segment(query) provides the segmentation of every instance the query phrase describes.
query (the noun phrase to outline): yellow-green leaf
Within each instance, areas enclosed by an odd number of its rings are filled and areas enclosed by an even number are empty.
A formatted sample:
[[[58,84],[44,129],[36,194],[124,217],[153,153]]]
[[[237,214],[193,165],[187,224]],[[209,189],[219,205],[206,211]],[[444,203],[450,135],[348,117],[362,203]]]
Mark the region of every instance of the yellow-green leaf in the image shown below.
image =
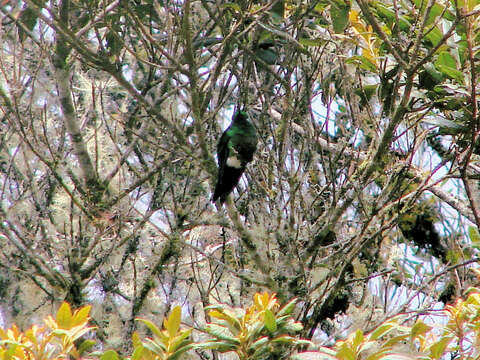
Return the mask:
[[[425,335],[428,331],[432,329],[433,328],[427,325],[422,321],[418,321],[412,326],[411,330],[411,334],[410,335],[412,339],[417,337],[420,336]]]
[[[84,306],[78,310],[74,313],[71,326],[77,326],[83,323],[88,321],[91,308],[91,305],[86,305],[88,306]]]
[[[281,335],[283,336],[279,336],[273,339],[272,340],[273,343],[294,343],[296,340],[296,338],[292,336],[286,335]]]
[[[171,346],[169,347],[169,351],[172,352],[174,352],[178,350],[180,345],[184,345],[187,343],[188,345],[188,342],[185,342],[185,338],[186,340],[190,335],[192,331],[192,329],[187,329],[189,330],[184,331],[171,342]]]
[[[337,353],[337,358],[344,360],[355,360],[356,358],[355,354],[352,350],[352,349],[346,346],[342,346],[342,347]]]
[[[386,348],[390,347],[404,341],[408,338],[408,335],[402,335],[398,336],[394,336],[387,341],[385,342],[383,346]]]
[[[279,317],[286,315],[290,315],[293,311],[295,309],[296,301],[297,303],[297,298],[295,298],[281,308],[278,312],[277,315]]]
[[[468,233],[471,241],[474,243],[478,244],[480,241],[480,235],[477,228],[473,226],[469,226],[468,229]]]
[[[141,345],[141,340],[139,335],[137,331],[133,332],[132,337],[132,343],[134,347],[136,347],[140,345]]]
[[[226,9],[228,9],[229,8],[235,11],[240,12],[241,10],[240,6],[234,2],[229,2],[231,3],[226,3],[221,6]]]
[[[284,329],[290,332],[297,332],[302,330],[303,329],[303,325],[299,322],[295,322],[292,318],[290,318],[285,325],[282,326],[282,329]]]
[[[355,349],[356,348],[364,341],[364,336],[363,332],[359,329],[354,333],[352,340],[352,343]]]
[[[162,356],[162,359],[166,351],[166,349],[164,345],[160,343],[156,342],[151,339],[147,338],[143,343],[143,346],[147,349],[154,353]]]
[[[161,331],[155,324],[150,321],[146,319],[137,318],[136,320],[139,321],[143,322],[152,332],[155,335],[159,338],[162,339],[165,337],[161,332]]]
[[[143,353],[145,349],[142,345],[135,347],[133,353],[131,357],[131,360],[138,360],[143,359]]]
[[[72,314],[70,306],[67,302],[63,302],[58,311],[56,317],[56,321],[58,326],[63,329],[70,329],[72,322]]]
[[[208,342],[195,344],[194,346],[195,348],[204,349],[214,349],[219,351],[220,352],[224,352],[231,351],[235,349],[236,349],[236,345],[229,343],[231,342],[221,341],[210,341]]]
[[[177,333],[180,327],[181,317],[181,307],[179,306],[175,306],[172,311],[165,324],[165,326],[171,338],[173,338]]]
[[[183,346],[176,351],[168,357],[168,360],[176,360],[184,353],[194,347],[193,344],[189,344],[185,346]]]
[[[94,344],[95,346],[95,341],[93,340],[87,339],[82,342],[78,349],[78,351],[80,355],[89,350]]]
[[[322,38],[316,38],[312,39],[303,37],[304,38],[300,38],[299,41],[300,44],[305,46],[310,47],[322,46],[327,43],[327,40],[326,40]]]
[[[391,323],[393,322],[388,322],[377,327],[371,334],[369,338],[371,340],[376,340],[390,332],[394,327],[397,324]]]
[[[257,340],[251,345],[249,350],[251,351],[255,351],[260,347],[268,343],[269,339],[268,337],[264,336]]]
[[[271,310],[267,309],[266,309],[264,314],[264,318],[265,326],[268,330],[268,331],[272,333],[276,331],[277,329],[277,325],[274,314],[273,314]]]
[[[118,360],[120,359],[117,353],[113,350],[108,350],[103,353],[103,354],[100,358],[100,360]]]
[[[220,325],[214,324],[207,324],[206,330],[209,334],[214,336],[219,339],[222,340],[228,341],[234,344],[239,344],[240,342],[237,338],[233,337],[230,332],[226,327]]]
[[[448,344],[449,344],[452,339],[451,337],[443,337],[438,341],[431,346],[430,347],[430,357],[433,359],[440,359],[444,353]]]
[[[236,315],[232,313],[225,309],[221,309],[217,310],[212,310],[209,312],[209,316],[219,319],[224,320],[227,322],[236,329],[238,330],[241,328],[241,324],[239,320],[234,316]]]

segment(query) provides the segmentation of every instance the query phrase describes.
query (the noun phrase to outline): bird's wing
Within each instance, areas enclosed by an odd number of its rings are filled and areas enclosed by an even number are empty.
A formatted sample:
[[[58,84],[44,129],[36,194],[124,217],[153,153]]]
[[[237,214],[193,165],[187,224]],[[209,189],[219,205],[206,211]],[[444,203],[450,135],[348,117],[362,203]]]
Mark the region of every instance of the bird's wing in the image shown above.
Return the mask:
[[[228,144],[230,136],[227,134],[228,128],[222,135],[217,146],[218,163],[219,163],[220,172],[222,171],[225,165],[228,158],[229,149]]]

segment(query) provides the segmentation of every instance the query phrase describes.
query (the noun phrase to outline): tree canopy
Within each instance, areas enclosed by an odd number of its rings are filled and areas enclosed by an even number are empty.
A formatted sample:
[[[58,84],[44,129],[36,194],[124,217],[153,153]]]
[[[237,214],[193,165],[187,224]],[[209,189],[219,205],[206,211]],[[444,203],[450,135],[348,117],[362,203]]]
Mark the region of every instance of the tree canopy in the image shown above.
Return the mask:
[[[303,337],[326,343],[357,329],[367,330],[400,313],[426,316],[443,304],[450,303],[478,281],[469,269],[477,264],[480,241],[479,136],[480,0],[413,0],[237,1],[101,0],[24,1],[4,0],[1,4],[0,45],[0,316],[7,322],[28,326],[28,318],[49,315],[64,299],[76,308],[90,302],[97,335],[118,348],[130,349],[136,318],[165,314],[180,304],[194,326],[210,319],[203,308],[215,301],[241,307],[257,291],[274,291],[283,303],[297,297],[296,319],[303,324]],[[217,176],[216,146],[221,134],[237,108],[245,109],[259,136],[257,151],[237,187],[223,206],[210,203]]]

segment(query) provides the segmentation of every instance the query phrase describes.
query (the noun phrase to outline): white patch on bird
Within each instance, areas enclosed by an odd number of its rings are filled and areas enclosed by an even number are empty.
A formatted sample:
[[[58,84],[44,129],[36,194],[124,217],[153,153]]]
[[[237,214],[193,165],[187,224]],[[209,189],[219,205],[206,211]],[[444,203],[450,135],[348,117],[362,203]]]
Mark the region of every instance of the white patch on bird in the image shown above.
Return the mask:
[[[230,167],[237,168],[235,169],[240,169],[242,167],[241,162],[236,156],[230,156],[227,160],[226,164]]]

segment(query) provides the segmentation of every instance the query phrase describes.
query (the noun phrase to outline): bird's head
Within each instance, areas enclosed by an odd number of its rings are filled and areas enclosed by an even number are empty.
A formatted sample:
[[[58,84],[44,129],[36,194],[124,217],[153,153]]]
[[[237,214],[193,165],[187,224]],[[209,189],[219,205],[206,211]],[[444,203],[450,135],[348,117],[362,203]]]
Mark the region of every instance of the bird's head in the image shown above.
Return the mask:
[[[248,121],[248,115],[245,111],[241,110],[242,111],[237,111],[234,116],[233,121],[236,122],[243,122]]]

